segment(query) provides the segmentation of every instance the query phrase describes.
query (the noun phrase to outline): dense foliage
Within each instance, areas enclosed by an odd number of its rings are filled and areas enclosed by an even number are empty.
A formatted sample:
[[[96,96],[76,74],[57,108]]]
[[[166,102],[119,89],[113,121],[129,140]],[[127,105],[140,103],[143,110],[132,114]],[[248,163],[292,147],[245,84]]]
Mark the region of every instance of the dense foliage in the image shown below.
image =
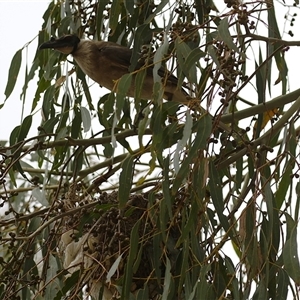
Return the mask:
[[[74,33],[83,38],[112,41],[134,49],[130,71],[142,60],[146,66],[162,64],[178,77],[178,86],[183,86],[192,98],[188,106],[162,100],[163,79],[157,80],[153,88],[153,99],[139,99],[145,72],[145,67],[133,76],[132,72],[117,81],[113,92],[102,89],[88,78],[73,62],[72,58],[51,50],[37,51],[30,70],[23,77],[19,72],[27,46],[17,51],[12,60],[5,92],[6,100],[0,107],[4,107],[15,87],[16,80],[25,80],[21,95],[24,105],[31,106],[31,112],[11,133],[9,141],[1,142],[0,192],[1,196],[0,299],[179,299],[276,299],[299,298],[300,270],[297,246],[297,228],[299,216],[299,122],[300,90],[289,91],[289,70],[299,67],[285,63],[291,48],[299,46],[300,41],[293,41],[293,25],[297,21],[298,1],[223,1],[201,0],[192,1],[116,0],[52,1],[43,15],[44,22],[38,35],[39,45],[51,37]],[[131,80],[136,80],[137,91],[134,99],[125,96]],[[27,87],[37,82],[35,95],[28,97]],[[278,19],[276,12],[285,9],[285,20]],[[36,119],[41,126],[34,129]]]

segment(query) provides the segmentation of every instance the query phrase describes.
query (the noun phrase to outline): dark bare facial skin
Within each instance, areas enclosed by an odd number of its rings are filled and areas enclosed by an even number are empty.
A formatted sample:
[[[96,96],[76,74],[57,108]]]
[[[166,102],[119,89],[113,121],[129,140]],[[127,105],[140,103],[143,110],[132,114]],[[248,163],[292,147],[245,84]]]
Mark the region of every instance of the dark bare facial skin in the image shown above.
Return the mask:
[[[60,38],[56,39],[53,37],[48,41],[42,44],[39,48],[40,50],[45,49],[54,49],[61,52],[65,54],[69,54],[74,52],[76,50],[78,43],[79,45],[80,39],[75,35],[67,35]]]

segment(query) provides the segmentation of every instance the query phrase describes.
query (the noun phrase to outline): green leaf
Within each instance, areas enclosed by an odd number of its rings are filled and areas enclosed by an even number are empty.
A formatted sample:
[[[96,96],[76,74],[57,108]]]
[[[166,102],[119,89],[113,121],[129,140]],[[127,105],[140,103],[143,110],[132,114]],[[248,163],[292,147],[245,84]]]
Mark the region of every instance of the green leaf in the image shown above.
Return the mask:
[[[224,269],[223,262],[221,255],[218,260],[219,261],[215,263],[215,268],[213,286],[215,291],[216,291],[218,298],[223,296],[226,289],[226,284],[225,280],[228,275],[225,271],[227,271]]]
[[[82,169],[83,167],[84,157],[85,153],[79,149],[77,150],[80,150],[76,153],[73,166],[72,168],[73,174],[74,179]]]
[[[211,45],[209,45],[207,49],[209,54],[211,57],[214,63],[217,65],[218,69],[220,69],[221,68],[220,63],[218,59],[218,54],[217,56],[216,49]]]
[[[46,287],[45,292],[45,300],[51,300],[55,298],[57,294],[58,291],[61,290],[62,286],[63,286],[57,276],[57,274],[58,270],[59,272],[57,259],[51,254],[49,254],[49,258],[48,263],[49,263],[47,271]]]
[[[121,210],[124,209],[127,202],[129,198],[130,191],[132,187],[133,171],[134,166],[133,161],[134,163],[134,157],[130,155],[123,161],[122,166],[122,170],[120,175],[119,184],[118,199],[119,203],[119,207]]]
[[[42,109],[43,116],[45,120],[48,120],[51,115],[51,111],[54,110],[53,107],[54,100],[55,88],[54,86],[49,86],[44,94]]]
[[[137,111],[139,110],[139,106],[141,101],[141,92],[144,85],[144,80],[146,76],[147,72],[146,68],[141,70],[139,70],[135,76],[135,91],[134,93],[135,107]]]
[[[239,287],[239,283],[237,278],[236,277],[236,270],[234,265],[230,257],[225,255],[224,261],[226,266],[229,273],[230,278],[231,282],[232,288],[231,290],[233,295],[233,299],[238,300],[242,298],[240,298]]]
[[[163,131],[163,125],[162,127],[163,120],[162,122],[163,117],[162,110],[160,106],[157,106],[153,113],[153,115],[151,119],[151,128],[153,133],[152,137],[153,141],[151,146],[152,150],[156,153],[158,159],[162,162],[163,158],[162,159]]]
[[[291,234],[293,230],[297,225],[297,221],[296,223],[295,221],[288,213],[284,213],[286,218],[286,229],[287,233],[286,237],[287,241],[289,238],[290,240]]]
[[[150,299],[149,296],[149,289],[147,283],[146,285],[145,283],[144,288],[139,289],[137,292],[136,296],[136,300],[139,300]]]
[[[178,247],[186,240],[196,224],[197,224],[198,213],[197,204],[198,203],[194,202],[191,204],[191,208],[188,217],[187,221],[185,224],[180,237],[179,238],[176,244],[176,248],[180,248]]]
[[[162,297],[161,299],[163,300],[167,300],[169,299],[168,295],[169,295],[172,278],[171,269],[171,264],[169,259],[167,257],[166,259],[166,267],[164,281],[163,288],[164,286]]]
[[[129,67],[129,71],[132,72],[136,69],[137,64],[140,57],[139,53],[140,53],[142,45],[147,44],[151,41],[153,32],[148,23],[144,22],[144,23],[136,28],[134,35],[134,42],[132,54],[131,59],[131,66]]]
[[[134,1],[130,0],[125,0],[124,3],[126,9],[129,14],[133,15],[134,13]]]
[[[115,102],[115,93],[112,92],[106,95],[101,98],[104,102],[103,111],[103,115],[102,124],[107,128],[111,129],[112,125],[110,120],[111,115],[113,114]],[[108,122],[109,120],[110,122]]]
[[[28,83],[34,78],[35,72],[38,69],[39,65],[39,61],[37,58],[33,63],[29,72],[28,74],[27,71],[27,64],[26,67],[25,80],[22,90],[21,98],[22,96],[24,100],[25,98],[26,100],[26,92],[28,87]],[[35,108],[35,106],[32,106],[31,111],[32,112]]]
[[[190,55],[191,51],[190,47],[179,37],[178,36],[175,42],[175,47],[177,56],[178,66],[179,68],[178,85],[181,86],[184,78],[184,74],[187,78],[188,76],[190,71],[191,70],[186,67],[186,60],[189,55]],[[182,72],[179,71],[182,70]]]
[[[11,64],[9,70],[7,85],[6,84],[5,93],[6,98],[5,100],[9,99],[8,98],[11,94],[15,86],[16,82],[19,72],[21,66],[22,56],[22,49],[19,49],[15,54],[11,62]]]
[[[284,300],[288,299],[287,294],[288,296],[288,288],[291,283],[289,278],[284,269],[278,268],[277,283],[276,299],[280,300]]]
[[[295,210],[295,216],[296,217],[294,217],[297,221],[299,217],[300,205],[300,182],[297,182],[295,189],[295,197],[296,195],[295,199],[296,203]]]
[[[78,107],[74,107],[74,117],[72,121],[71,130],[71,136],[73,139],[77,139],[80,135],[81,129],[82,116],[81,111]]]
[[[180,68],[191,83],[195,83],[196,84],[198,83],[197,76],[197,63],[199,63],[200,58],[205,56],[207,54],[202,51],[197,48],[196,48],[192,50],[191,49],[183,40],[178,37],[175,42],[176,51],[179,68]],[[178,86],[182,86],[183,76],[179,71]]]
[[[261,300],[270,298],[268,296],[267,288],[264,280],[260,280],[262,281],[259,281],[257,288],[254,294],[252,299],[255,300]]]
[[[183,131],[183,135],[182,138],[178,141],[176,149],[174,155],[174,169],[175,173],[178,173],[179,169],[179,166],[181,162],[180,155],[182,151],[186,145],[191,136],[192,131],[193,121],[189,110],[187,110],[186,115],[186,119]]]
[[[262,66],[259,68],[260,65],[263,64],[263,59],[262,54],[261,47],[259,47],[259,51],[258,55],[259,59],[259,63],[257,64],[256,60],[255,63],[255,69],[257,70],[255,76],[256,74],[256,87],[258,98],[258,104],[263,103],[264,103],[265,99],[266,85],[266,66]],[[261,126],[257,126],[259,131]],[[260,135],[257,132],[258,136]]]
[[[10,146],[14,146],[15,144],[18,140],[20,130],[21,126],[19,125],[20,126],[16,126],[12,131],[10,135],[9,142],[10,142]]]
[[[83,126],[84,132],[88,132],[91,128],[91,118],[89,110],[88,110],[84,107],[80,107],[81,113],[82,122]]]
[[[236,187],[236,191],[239,192],[239,190],[242,184],[243,180],[243,157],[239,157],[241,158],[237,159],[236,164],[236,172],[235,177]]]
[[[299,258],[297,235],[297,227],[295,226],[292,231],[290,235],[290,237],[286,242],[284,246],[283,251],[284,268],[297,285],[300,285],[300,270]]]
[[[125,102],[125,98],[129,89],[131,85],[132,79],[132,74],[130,73],[131,74],[126,74],[122,76],[120,80],[118,81],[116,93],[116,113],[118,118],[120,118],[121,112],[123,108]]]
[[[177,290],[178,294],[181,294],[182,292],[183,287],[184,289],[184,291],[188,294],[186,295],[190,294],[189,290],[191,290],[190,281],[190,275],[187,271],[189,268],[189,261],[188,263],[189,255],[189,249],[190,243],[189,238],[186,238],[184,242],[183,243],[181,252],[182,254],[182,258],[180,262],[181,264],[178,288]],[[176,261],[176,266],[178,263],[178,261]]]
[[[199,296],[194,298],[197,299],[213,299],[217,298],[213,295],[213,297],[210,297],[211,292],[210,291],[211,284],[208,283],[207,277],[211,270],[211,264],[206,265],[204,264],[201,268],[199,281],[197,287],[197,291],[196,295]]]
[[[222,41],[224,41],[227,46],[231,49],[239,53],[240,52],[238,48],[234,43],[231,35],[229,31],[229,28],[228,17],[226,17],[221,20],[218,26],[218,38]]]
[[[224,199],[222,189],[222,183],[220,179],[220,177],[213,162],[211,161],[209,165],[210,167],[210,177],[209,184],[210,192],[213,204],[219,218],[221,224],[225,231],[226,232],[228,231],[230,227],[229,225],[227,216],[224,215]]]
[[[164,56],[167,54],[169,46],[168,40],[165,34],[163,41],[163,42],[156,51],[154,55],[153,61],[154,65],[153,70],[153,77],[154,83],[161,83],[161,78],[158,74],[158,71],[161,67],[163,59],[164,61]]]
[[[63,97],[61,109],[61,116],[59,120],[59,123],[56,129],[56,133],[58,133],[63,129],[66,127],[67,127],[67,123],[69,119],[70,105],[70,98],[68,94],[66,92]]]
[[[44,191],[41,191],[39,187],[37,187],[32,190],[32,197],[36,200],[42,205],[46,207],[49,207],[49,203],[48,202]]]
[[[90,92],[90,89],[86,81],[86,77],[82,70],[81,69],[77,69],[78,78],[81,80],[83,87],[84,93],[86,97],[89,107],[90,111],[96,110],[94,108],[94,107],[92,99]]]
[[[80,280],[80,275],[81,271],[79,270],[77,271],[76,271],[66,278],[63,285],[62,284],[62,289],[57,292],[56,295],[52,295],[54,296],[53,299],[55,300],[59,300],[63,299],[68,292],[69,291],[77,285],[79,280]]]
[[[42,125],[41,127],[43,128],[42,134],[45,133],[53,133],[54,131],[54,126],[58,123],[60,118],[59,117],[58,115],[57,117],[53,118],[52,118],[48,120],[43,124]]]
[[[290,159],[290,161],[289,159],[284,167],[284,171],[281,173],[283,174],[279,183],[278,188],[275,194],[275,203],[277,208],[280,209],[287,197],[287,193],[289,189],[291,186],[293,178],[291,178],[292,173],[295,162],[294,158]]]
[[[32,121],[32,115],[28,115],[30,116],[25,117],[20,128],[18,136],[18,142],[21,141],[22,141],[26,138],[29,131],[31,127]]]
[[[197,48],[196,48],[192,50],[187,57],[185,63],[185,67],[188,72],[187,76],[191,82],[196,84],[198,82],[197,77],[197,63],[199,63],[200,58],[205,57],[206,55],[206,53]]]
[[[41,78],[40,78],[38,82],[38,86],[35,92],[35,95],[32,104],[32,110],[36,107],[40,99],[42,92],[43,94],[45,90],[51,86],[50,81],[48,81],[43,77]],[[51,103],[53,103],[52,97],[51,99]]]
[[[123,254],[119,255],[111,266],[107,274],[106,279],[106,283],[111,283],[111,277],[115,274],[118,269],[120,263],[122,259],[122,255],[124,255]]]
[[[161,255],[161,250],[162,250],[161,246],[163,242],[162,238],[162,234],[158,232],[158,233],[154,235],[153,240],[153,265],[156,277],[158,282],[160,282],[161,278]],[[159,220],[157,220],[157,224],[156,225],[158,229],[159,227]]]
[[[153,19],[154,18],[158,15],[169,2],[169,0],[161,0],[157,6],[156,7],[155,11],[151,14],[149,16],[144,22],[145,23],[150,23]],[[173,19],[171,18],[170,18],[171,20]]]
[[[280,51],[283,43],[277,42],[274,43],[269,43],[268,48],[268,54],[274,56],[277,68],[279,72],[278,78],[275,83],[276,84],[280,82],[282,82],[282,95],[286,94],[287,88],[287,78],[288,70],[284,55],[282,51]],[[280,31],[278,26],[276,14],[275,10],[273,6],[270,6],[267,11],[268,15],[268,37],[270,38],[274,38],[280,40],[282,39]],[[271,70],[271,61],[269,64],[269,70]]]
[[[171,196],[170,191],[170,184],[169,177],[170,169],[169,171],[170,163],[169,156],[167,156],[164,160],[163,169],[163,173],[164,179],[162,185],[164,200],[162,205],[165,206],[162,208],[167,208],[169,217],[171,220],[172,216],[172,206],[174,201],[174,197]],[[162,213],[161,217],[161,221],[165,223],[164,209],[160,212]]]
[[[112,157],[114,152],[114,148],[113,148],[111,143],[106,143],[102,145],[104,147],[103,154],[104,154],[106,158],[108,158]],[[102,135],[104,136],[102,137],[109,136],[111,135],[108,133]]]
[[[44,67],[43,65],[43,71],[44,71],[41,77],[45,78],[48,81],[50,81],[54,79],[55,78],[60,78],[61,76],[61,69],[57,64],[59,60],[60,57],[58,53],[51,50],[50,52],[45,50],[43,52],[44,57],[43,60],[46,63]]]
[[[211,118],[208,114],[204,114],[200,119],[194,126],[196,129],[196,136],[194,140],[193,144],[189,152],[187,157],[182,163],[181,167],[176,176],[173,184],[172,191],[173,194],[176,194],[180,186],[184,181],[189,171],[190,165],[194,158],[198,150],[206,148],[207,140],[211,133],[212,123]]]
[[[149,125],[151,109],[150,106],[147,106],[143,111],[143,119],[139,121],[138,126],[138,133],[139,145],[142,146],[143,144],[144,134],[146,129]]]
[[[14,168],[10,168],[9,171],[9,176],[12,183],[14,187],[17,187],[16,179],[15,175],[16,173],[14,172]]]
[[[98,26],[96,26],[97,37],[100,41],[100,38],[102,34],[103,27],[104,15],[104,11],[106,10],[106,6],[109,2],[111,0],[102,0],[97,2],[97,11],[96,20],[96,24],[98,24]],[[68,2],[67,0],[66,3]]]
[[[110,16],[109,21],[110,27],[112,31],[110,34],[112,35],[113,33],[116,29],[118,24],[119,18],[121,11],[121,2],[120,0],[116,0],[112,2],[111,7],[110,13],[109,16]]]
[[[133,264],[137,254],[139,241],[139,229],[141,221],[142,220],[138,220],[133,227],[131,231],[130,238],[130,243],[129,252],[126,265],[125,275],[123,284],[122,295],[122,299],[128,299],[131,289],[132,284],[133,268]]]

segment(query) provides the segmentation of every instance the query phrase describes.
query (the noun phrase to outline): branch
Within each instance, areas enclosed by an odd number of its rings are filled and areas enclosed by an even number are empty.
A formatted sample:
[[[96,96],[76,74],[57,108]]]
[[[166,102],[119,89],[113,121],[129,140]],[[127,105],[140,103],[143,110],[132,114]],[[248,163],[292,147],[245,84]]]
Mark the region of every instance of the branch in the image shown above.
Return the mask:
[[[271,100],[264,103],[259,104],[249,108],[232,113],[228,114],[226,114],[220,117],[221,121],[225,123],[229,123],[233,120],[239,120],[247,118],[255,115],[261,113],[280,107],[283,107],[284,105],[294,101],[300,96],[300,89],[298,89],[286,95],[279,96]]]
[[[227,166],[228,166],[247,153],[249,147],[255,148],[256,147],[262,143],[268,138],[269,138],[273,135],[274,135],[283,128],[285,124],[290,118],[290,117],[298,111],[300,106],[300,94],[299,95],[297,99],[293,105],[285,112],[277,123],[264,134],[263,135],[252,142],[251,147],[250,145],[246,148],[244,148],[232,156],[226,159],[222,162],[216,165],[220,169],[221,169]],[[300,93],[300,91],[298,89],[297,91]]]

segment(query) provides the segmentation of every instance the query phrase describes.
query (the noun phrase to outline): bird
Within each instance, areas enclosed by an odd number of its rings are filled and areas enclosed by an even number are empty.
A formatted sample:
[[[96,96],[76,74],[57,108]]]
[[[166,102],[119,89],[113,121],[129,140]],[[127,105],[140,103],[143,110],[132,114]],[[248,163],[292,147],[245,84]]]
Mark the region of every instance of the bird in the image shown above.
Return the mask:
[[[116,82],[124,75],[130,73],[129,68],[131,64],[132,49],[126,47],[110,41],[98,41],[86,39],[80,39],[76,34],[70,34],[57,38],[52,37],[49,41],[45,42],[40,45],[39,49],[53,49],[67,55],[71,54],[76,62],[83,72],[100,85],[114,92]],[[167,78],[164,85],[164,99],[173,101],[188,105],[190,101],[190,97],[182,88],[178,87],[178,78],[162,67],[158,71],[158,75],[164,77],[167,73]],[[153,76],[153,67],[148,66],[146,71],[146,75],[144,81],[141,92],[141,99],[152,99],[154,81]],[[127,96],[131,97],[135,97],[135,81],[133,77],[132,83],[127,92]],[[139,62],[134,71],[138,71],[143,66]]]

